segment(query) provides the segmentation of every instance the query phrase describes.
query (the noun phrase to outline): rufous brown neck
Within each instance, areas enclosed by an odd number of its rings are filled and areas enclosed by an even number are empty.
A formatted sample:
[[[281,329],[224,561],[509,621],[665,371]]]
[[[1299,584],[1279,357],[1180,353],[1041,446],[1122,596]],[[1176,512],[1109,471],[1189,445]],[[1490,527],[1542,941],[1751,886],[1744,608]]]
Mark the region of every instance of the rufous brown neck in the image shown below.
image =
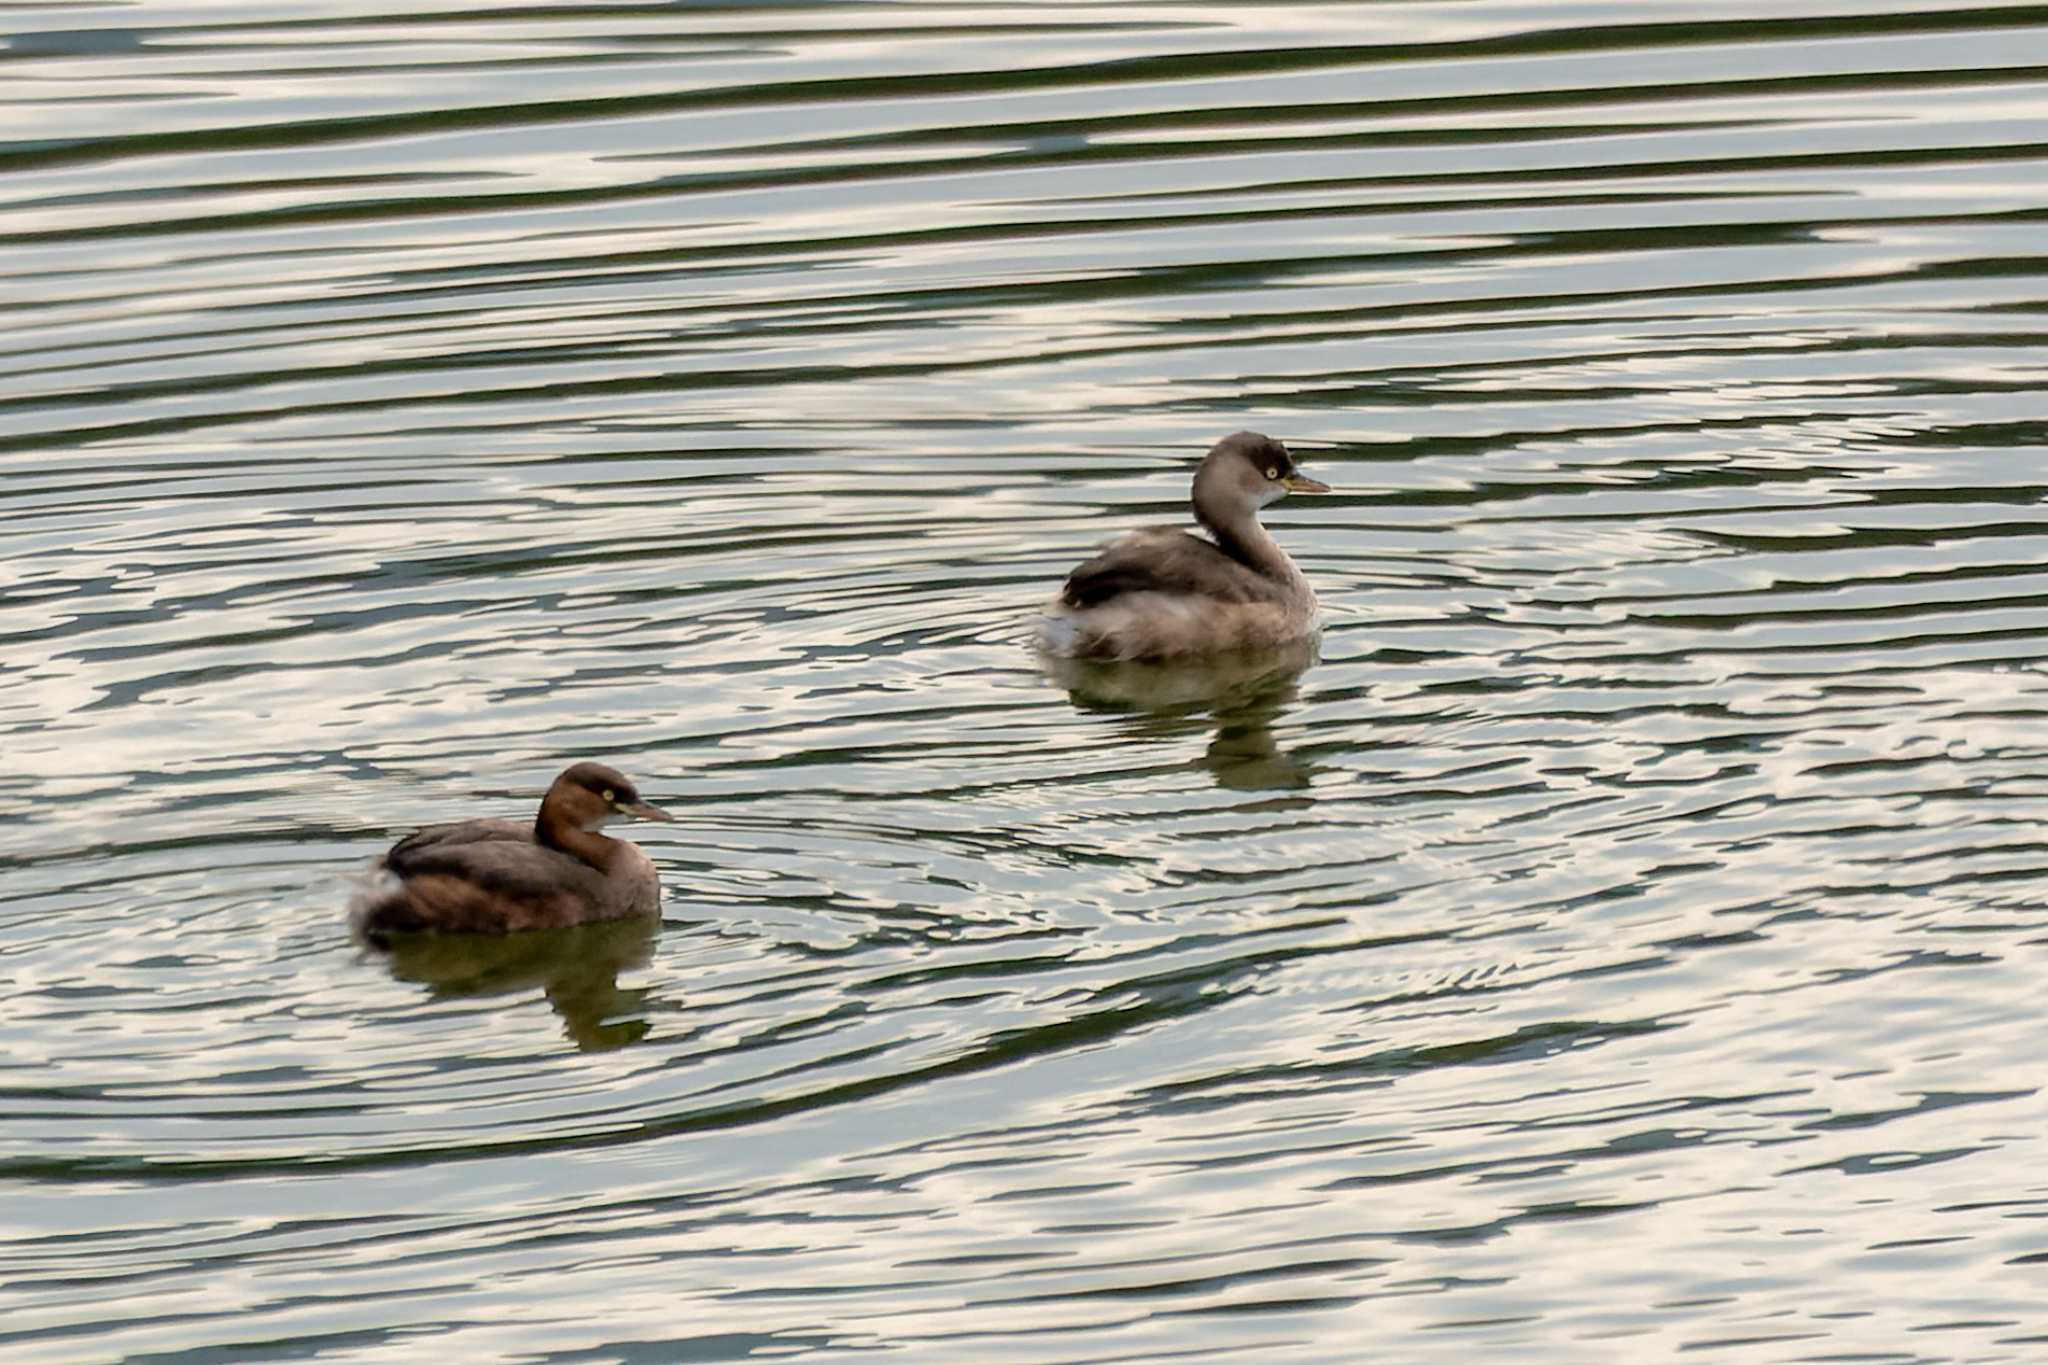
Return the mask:
[[[572,808],[573,802],[560,800],[552,790],[543,802],[535,823],[535,839],[539,844],[564,852],[601,872],[608,872],[620,846],[617,841],[595,830],[585,828],[585,822]]]

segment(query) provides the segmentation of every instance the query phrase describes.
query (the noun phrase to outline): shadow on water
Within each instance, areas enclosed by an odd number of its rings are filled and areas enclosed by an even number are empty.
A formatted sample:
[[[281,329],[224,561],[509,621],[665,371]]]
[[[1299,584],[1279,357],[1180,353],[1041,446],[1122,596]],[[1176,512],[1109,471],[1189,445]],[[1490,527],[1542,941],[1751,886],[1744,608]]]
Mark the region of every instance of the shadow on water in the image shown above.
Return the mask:
[[[639,1041],[647,1034],[649,1023],[641,1014],[646,991],[618,987],[619,972],[650,964],[660,922],[651,916],[557,929],[502,935],[458,934],[396,937],[385,950],[371,950],[384,959],[395,979],[426,985],[435,999],[526,995],[538,989],[563,1021],[564,1035],[581,1051],[605,1051]]]
[[[1233,790],[1297,790],[1309,787],[1317,768],[1279,748],[1271,728],[1297,697],[1299,679],[1318,658],[1319,642],[1311,640],[1277,648],[1174,661],[1113,661],[1039,656],[1045,672],[1082,711],[1134,717],[1129,733],[1147,739],[1172,739],[1212,728],[1214,732],[1200,762],[1220,787]]]
[[[1547,1359],[2025,1359],[2044,1338],[2039,997],[2048,879],[2047,437],[2048,7],[2028,3],[1632,5],[713,5],[285,6],[15,5],[0,22],[0,273],[9,327],[0,342],[0,963],[0,1360],[738,1359],[1329,1361]],[[1244,426],[1283,434],[1354,489],[1274,528],[1333,616],[1328,647],[1173,665],[1029,661],[1013,624],[1102,535],[1185,516],[1192,457]],[[616,760],[690,816],[648,841],[682,921],[408,942],[361,962],[337,914],[360,860],[464,797],[509,816],[569,757]]]

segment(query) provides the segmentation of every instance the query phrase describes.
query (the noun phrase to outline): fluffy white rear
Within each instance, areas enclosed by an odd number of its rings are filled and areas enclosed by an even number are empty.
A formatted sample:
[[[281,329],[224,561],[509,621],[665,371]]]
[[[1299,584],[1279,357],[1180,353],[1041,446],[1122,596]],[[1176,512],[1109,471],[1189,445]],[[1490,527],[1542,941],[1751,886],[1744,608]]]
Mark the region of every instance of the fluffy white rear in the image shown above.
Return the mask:
[[[1215,652],[1272,648],[1314,637],[1319,623],[1312,596],[1294,607],[1273,603],[1230,603],[1208,598],[1149,591],[1128,593],[1093,607],[1075,609],[1055,601],[1039,625],[1039,646],[1055,657],[1124,660],[1173,658]]]
[[[363,935],[366,920],[372,909],[398,890],[401,885],[400,879],[386,868],[381,855],[352,881],[347,906],[347,917],[351,933],[359,938]]]

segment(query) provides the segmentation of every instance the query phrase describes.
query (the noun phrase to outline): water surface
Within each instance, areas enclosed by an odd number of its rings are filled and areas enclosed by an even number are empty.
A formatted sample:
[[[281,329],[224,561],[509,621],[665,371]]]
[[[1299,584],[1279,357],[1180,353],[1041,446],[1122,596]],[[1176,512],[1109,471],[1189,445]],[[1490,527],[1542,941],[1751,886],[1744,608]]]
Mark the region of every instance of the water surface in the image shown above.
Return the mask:
[[[333,4],[0,5],[0,866],[0,1349],[8,1360],[934,1360],[2032,1360],[2048,1342],[2039,983],[2048,964],[2043,336],[2048,17],[2034,5],[1665,4],[504,6],[415,12]],[[1322,594],[1321,656],[1225,676],[1048,674],[1026,646],[1035,604],[1114,529],[1181,519],[1192,460],[1232,429],[1271,431],[1339,492],[1268,514]],[[341,919],[351,876],[397,835],[453,813],[520,814],[568,760],[619,764],[683,821],[638,831],[667,885],[663,922],[366,954]]]

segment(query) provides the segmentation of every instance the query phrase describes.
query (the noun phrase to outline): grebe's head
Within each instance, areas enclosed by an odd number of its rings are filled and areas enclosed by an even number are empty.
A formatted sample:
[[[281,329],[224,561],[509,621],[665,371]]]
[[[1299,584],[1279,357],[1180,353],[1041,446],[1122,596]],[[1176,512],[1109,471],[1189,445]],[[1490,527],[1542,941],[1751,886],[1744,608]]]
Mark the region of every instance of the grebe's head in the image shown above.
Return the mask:
[[[634,818],[672,822],[676,817],[643,800],[635,784],[619,771],[601,763],[585,761],[570,766],[556,778],[543,802],[543,808],[555,808],[579,828],[592,832],[617,819]]]
[[[1198,514],[1206,508],[1225,516],[1253,511],[1285,496],[1289,492],[1322,493],[1331,491],[1328,485],[1300,473],[1290,452],[1281,442],[1256,432],[1240,431],[1222,439],[1209,452],[1195,476],[1194,498]]]

